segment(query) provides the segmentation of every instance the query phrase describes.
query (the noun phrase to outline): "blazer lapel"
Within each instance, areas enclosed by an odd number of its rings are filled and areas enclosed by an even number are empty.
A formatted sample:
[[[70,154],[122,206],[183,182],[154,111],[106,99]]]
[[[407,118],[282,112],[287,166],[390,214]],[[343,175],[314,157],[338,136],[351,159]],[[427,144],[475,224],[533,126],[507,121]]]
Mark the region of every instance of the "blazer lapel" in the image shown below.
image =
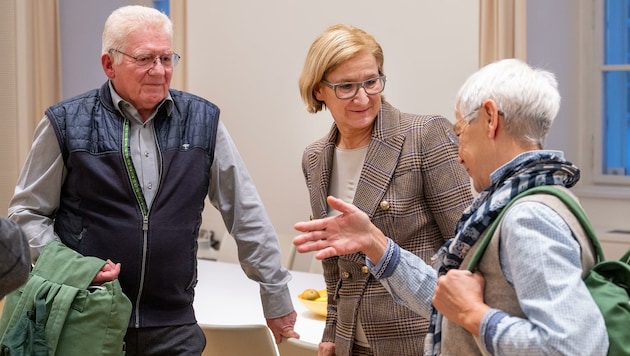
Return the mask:
[[[405,138],[398,130],[400,117],[400,112],[385,101],[383,101],[381,111],[376,120],[374,126],[371,140],[362,170],[361,177],[358,183],[353,203],[372,218],[383,199],[383,197],[388,188],[397,165],[401,151]]]
[[[312,177],[318,177],[321,181],[320,187],[313,187],[312,208],[317,218],[327,216],[328,208],[326,200],[330,183],[330,179],[333,161],[333,157],[336,139],[338,132],[336,126],[333,124],[323,149],[319,154],[313,154],[308,157],[309,161],[309,165],[313,170]]]

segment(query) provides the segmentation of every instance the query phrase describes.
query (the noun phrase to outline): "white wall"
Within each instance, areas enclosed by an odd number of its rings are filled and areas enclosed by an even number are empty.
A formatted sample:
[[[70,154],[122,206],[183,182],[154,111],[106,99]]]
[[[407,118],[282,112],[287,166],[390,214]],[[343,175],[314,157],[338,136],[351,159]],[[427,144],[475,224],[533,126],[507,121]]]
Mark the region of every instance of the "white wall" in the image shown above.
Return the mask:
[[[547,148],[565,151],[569,160],[575,161],[578,157],[579,149],[583,143],[579,139],[578,109],[580,77],[575,73],[579,73],[579,20],[578,11],[579,7],[574,0],[527,0],[527,61],[532,65],[544,68],[556,74],[559,84],[559,89],[562,99],[561,109],[552,127],[546,143]],[[548,27],[540,24],[553,24],[553,31]]]
[[[476,1],[445,0],[441,1],[355,1],[324,0],[315,2],[287,0],[256,1],[242,0],[220,1],[188,0],[187,21],[188,40],[186,57],[188,90],[212,101],[221,107],[223,120],[240,150],[278,233],[282,235],[293,234],[293,223],[310,217],[308,197],[300,166],[302,151],[306,145],[327,133],[332,122],[329,112],[308,115],[300,98],[297,83],[306,53],[315,37],[329,25],[342,22],[358,26],[375,36],[385,52],[385,72],[388,77],[385,93],[389,101],[403,111],[418,113],[438,113],[452,119],[454,106],[453,96],[468,75],[478,68],[478,5]],[[204,226],[214,230],[221,236],[225,228],[212,207],[206,210]]]

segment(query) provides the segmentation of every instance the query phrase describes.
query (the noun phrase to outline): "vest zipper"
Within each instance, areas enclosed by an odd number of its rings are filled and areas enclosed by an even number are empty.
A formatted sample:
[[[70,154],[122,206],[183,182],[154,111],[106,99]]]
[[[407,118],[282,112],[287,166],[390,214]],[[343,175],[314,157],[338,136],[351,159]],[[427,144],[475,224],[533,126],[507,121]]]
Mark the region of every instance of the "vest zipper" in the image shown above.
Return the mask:
[[[149,219],[149,211],[133,164],[130,152],[129,137],[130,124],[129,120],[125,119],[123,130],[123,146],[122,148],[124,161],[132,187],[143,216],[142,228],[143,232],[143,246],[141,266],[142,266],[138,291],[136,299],[135,318],[135,327],[139,329],[139,307],[144,283],[146,267],[146,261]]]

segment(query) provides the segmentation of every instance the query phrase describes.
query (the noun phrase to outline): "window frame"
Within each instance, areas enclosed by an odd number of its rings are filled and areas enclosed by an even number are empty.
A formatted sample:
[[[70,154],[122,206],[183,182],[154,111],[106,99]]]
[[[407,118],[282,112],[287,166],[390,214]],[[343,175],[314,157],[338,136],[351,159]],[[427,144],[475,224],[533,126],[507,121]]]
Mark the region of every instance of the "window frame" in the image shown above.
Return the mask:
[[[626,186],[630,188],[630,175],[615,175],[603,173],[605,152],[603,136],[604,132],[604,83],[603,76],[606,71],[615,70],[623,70],[630,71],[630,64],[624,65],[605,65],[605,17],[605,0],[594,0],[593,4],[591,25],[583,23],[583,25],[590,34],[585,42],[585,63],[584,72],[588,82],[590,77],[591,86],[585,85],[593,91],[589,93],[587,88],[583,101],[584,105],[584,121],[587,125],[591,124],[592,139],[587,141],[593,143],[584,146],[592,150],[592,180],[595,185],[620,186]],[[587,15],[590,9],[582,9]],[[597,118],[593,120],[588,118]]]

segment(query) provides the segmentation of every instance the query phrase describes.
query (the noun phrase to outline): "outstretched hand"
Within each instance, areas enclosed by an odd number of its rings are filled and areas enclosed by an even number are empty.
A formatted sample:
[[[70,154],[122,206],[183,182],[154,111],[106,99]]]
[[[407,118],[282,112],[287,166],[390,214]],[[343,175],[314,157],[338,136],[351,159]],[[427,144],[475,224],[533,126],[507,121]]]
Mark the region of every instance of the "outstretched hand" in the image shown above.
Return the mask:
[[[329,196],[327,202],[331,208],[340,211],[339,215],[306,222],[295,223],[294,228],[303,233],[294,238],[293,242],[297,247],[297,251],[301,253],[313,251],[318,251],[315,256],[318,260],[334,256],[359,252],[363,252],[373,261],[378,261],[384,253],[387,246],[387,239],[379,229],[370,222],[369,216],[355,206],[335,197]]]

